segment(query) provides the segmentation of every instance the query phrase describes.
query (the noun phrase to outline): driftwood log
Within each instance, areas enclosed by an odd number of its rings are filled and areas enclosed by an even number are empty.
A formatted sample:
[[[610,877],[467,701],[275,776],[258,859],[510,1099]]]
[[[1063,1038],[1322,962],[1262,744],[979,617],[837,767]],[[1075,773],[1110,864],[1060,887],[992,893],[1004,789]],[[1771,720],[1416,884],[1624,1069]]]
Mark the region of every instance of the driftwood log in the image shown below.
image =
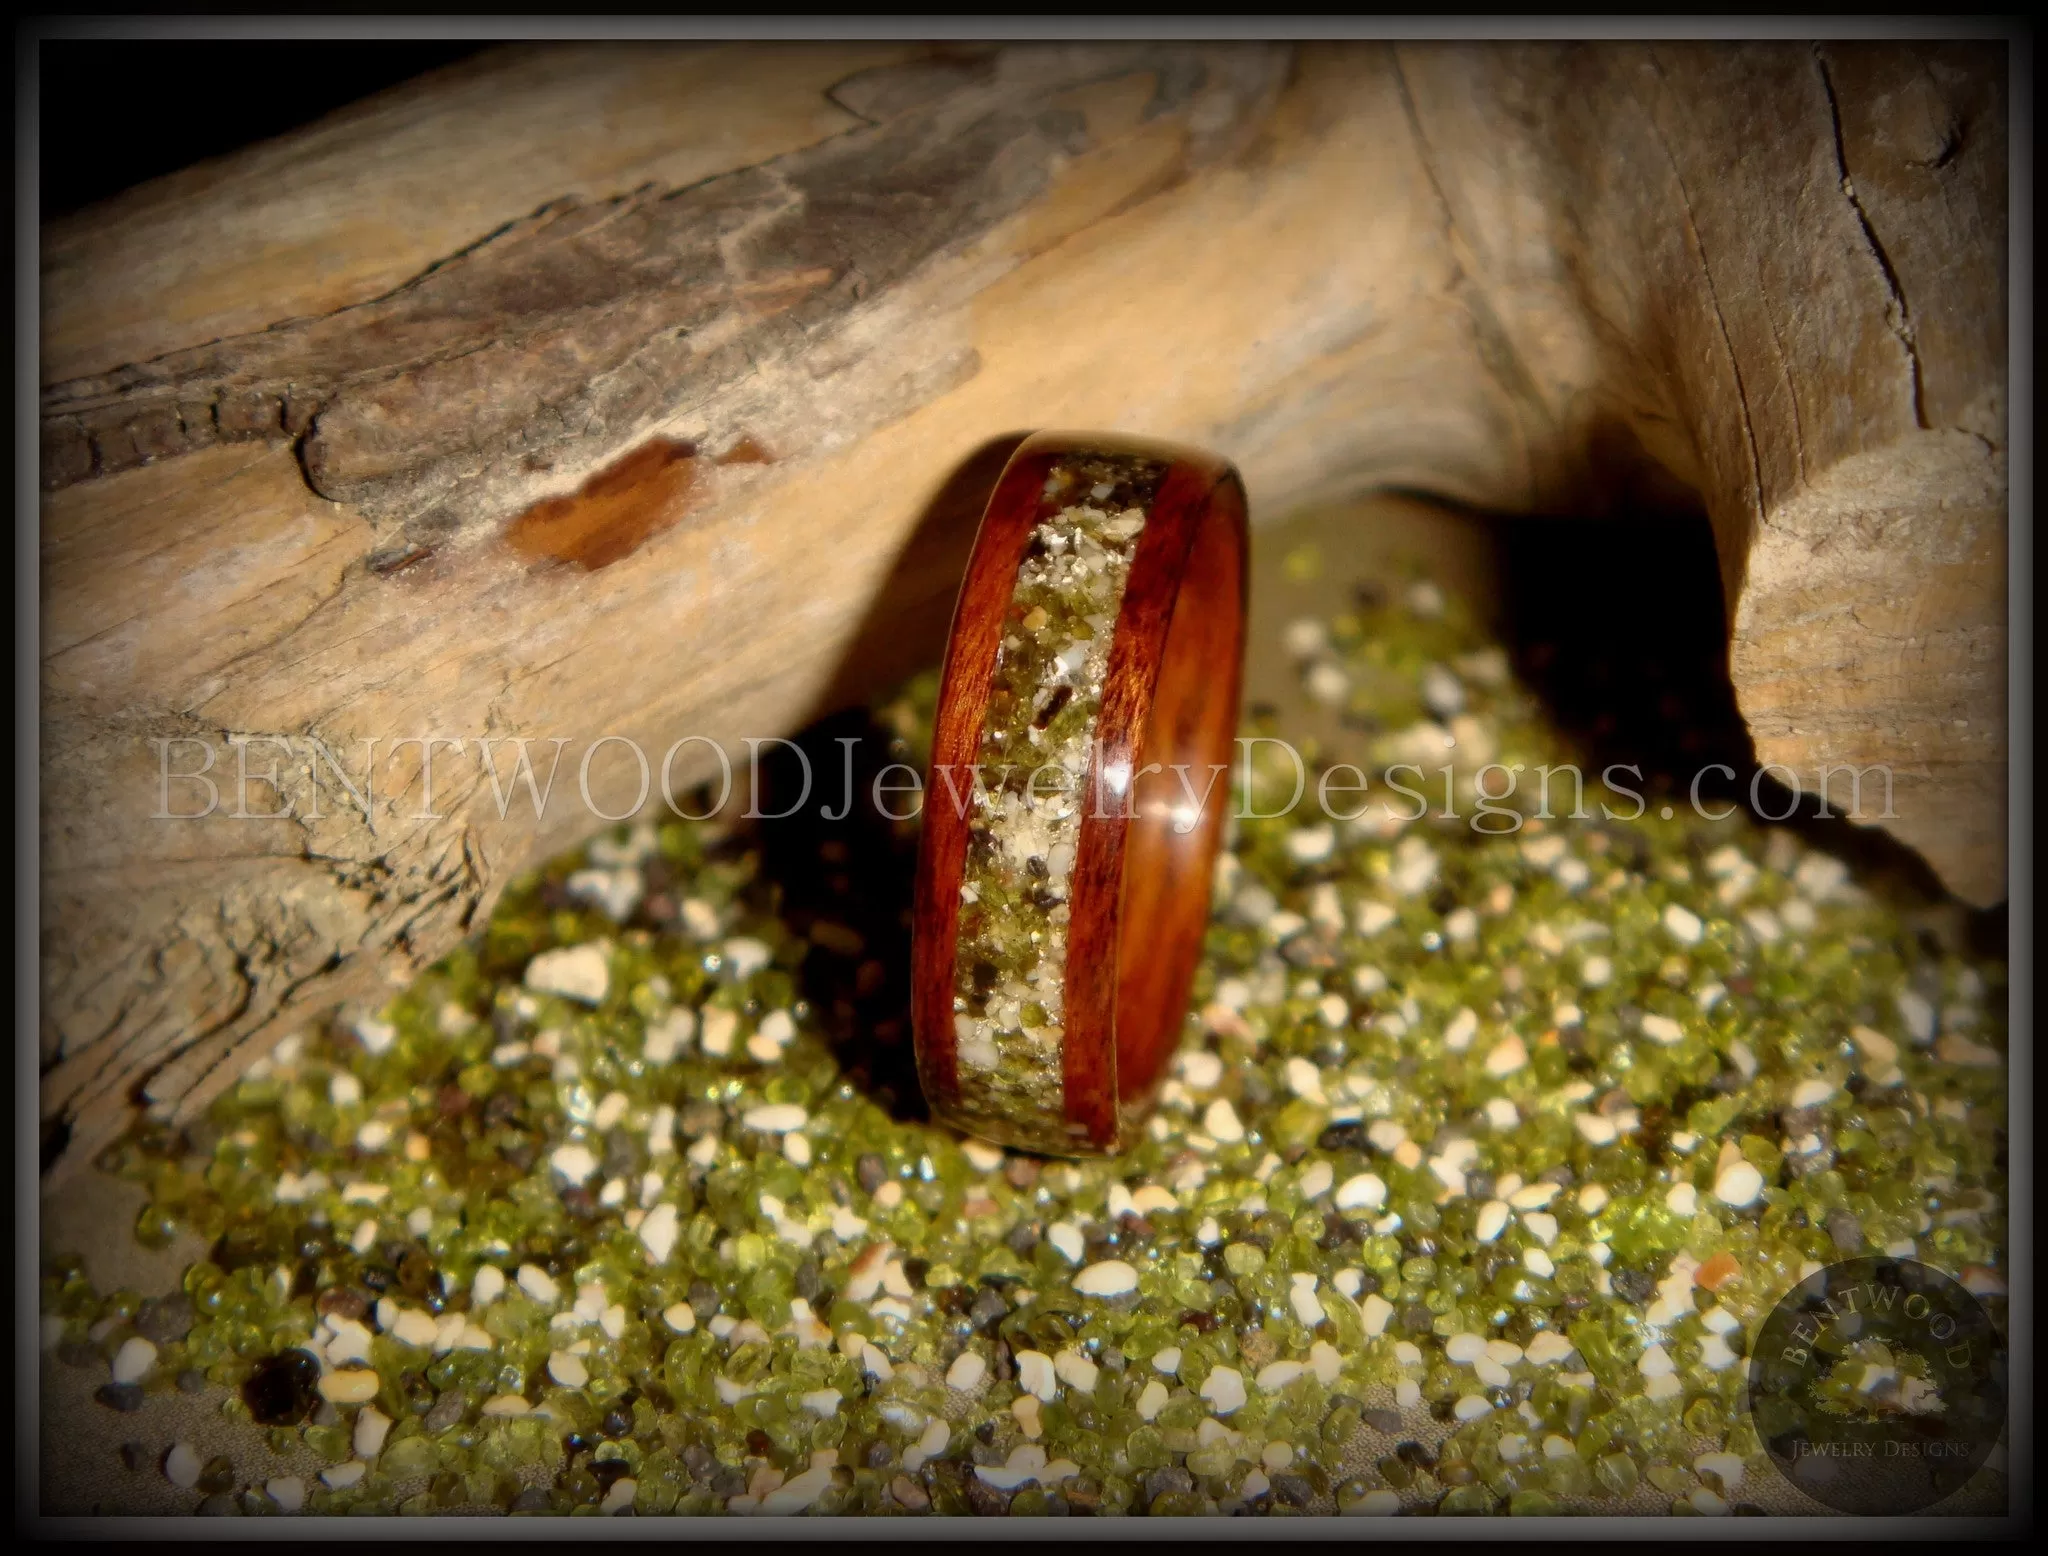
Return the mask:
[[[1736,691],[1759,753],[1813,787],[1830,764],[1893,768],[1893,830],[1975,903],[2004,892],[2006,59],[2001,45],[1125,46],[929,48],[893,44],[507,49],[420,80],[293,135],[149,184],[45,231],[42,330],[42,1100],[46,1162],[82,1160],[141,1106],[188,1117],[290,1026],[383,995],[481,921],[507,877],[594,826],[573,785],[591,742],[772,735],[933,650],[964,555],[963,521],[1013,434],[1044,424],[1112,428],[1211,445],[1238,462],[1260,512],[1383,484],[1512,512],[1703,505],[1718,540]],[[546,817],[497,806],[476,737],[568,740]],[[621,812],[640,778],[619,746],[589,764],[593,802]],[[157,819],[199,805],[199,745],[208,744],[221,804],[206,820]],[[435,752],[433,816],[424,816],[420,736],[469,740]],[[369,739],[378,777],[368,819],[339,780],[364,783]],[[679,786],[711,770],[701,742],[677,757]]]

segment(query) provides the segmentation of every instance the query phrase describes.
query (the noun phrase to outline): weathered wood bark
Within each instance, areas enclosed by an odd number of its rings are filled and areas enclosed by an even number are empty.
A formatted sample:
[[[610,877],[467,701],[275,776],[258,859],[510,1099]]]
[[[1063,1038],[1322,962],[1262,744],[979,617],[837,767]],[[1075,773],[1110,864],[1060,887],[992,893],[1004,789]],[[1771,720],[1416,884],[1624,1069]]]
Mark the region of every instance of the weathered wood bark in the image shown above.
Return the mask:
[[[595,740],[771,735],[931,642],[951,599],[979,447],[1037,425],[1113,427],[1212,445],[1238,462],[1262,511],[1381,483],[1511,511],[1626,505],[1649,487],[1694,492],[1714,523],[1732,625],[1732,676],[1761,754],[1813,784],[1832,763],[1894,768],[1893,829],[1975,902],[2004,890],[2005,59],[1997,46],[1114,46],[947,49],[833,46],[510,49],[389,94],[300,135],[159,181],[46,234],[43,328],[43,1116],[68,1162],[93,1149],[140,1103],[188,1116],[291,1024],[380,995],[477,923],[508,875],[594,825],[574,782]],[[545,818],[497,803],[477,737],[569,741]],[[223,804],[205,821],[158,820],[162,738],[211,741]],[[373,828],[323,761],[256,741],[317,736],[359,785],[377,740]],[[257,775],[277,766],[293,815],[237,819],[236,755]],[[640,778],[617,745],[588,765],[594,803],[622,811]],[[417,740],[465,738],[436,753],[429,817]],[[679,784],[708,771],[701,743],[677,757]]]

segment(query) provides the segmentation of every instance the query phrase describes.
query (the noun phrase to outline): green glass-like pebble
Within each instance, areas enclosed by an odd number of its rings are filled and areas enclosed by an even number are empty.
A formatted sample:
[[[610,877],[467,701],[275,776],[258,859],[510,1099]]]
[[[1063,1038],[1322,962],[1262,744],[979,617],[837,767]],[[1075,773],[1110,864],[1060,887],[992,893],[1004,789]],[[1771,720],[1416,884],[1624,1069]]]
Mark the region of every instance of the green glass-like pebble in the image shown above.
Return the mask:
[[[1668,1465],[1654,1464],[1645,1469],[1644,1476],[1656,1489],[1669,1495],[1678,1495],[1690,1488],[1691,1478],[1687,1472]]]
[[[1545,1460],[1542,1471],[1544,1483],[1552,1495],[1563,1498],[1578,1498],[1591,1494],[1593,1487],[1593,1477],[1582,1460],[1575,1455]]]
[[[437,1456],[431,1441],[422,1437],[411,1437],[388,1443],[378,1462],[379,1472],[393,1480],[405,1480],[421,1475],[432,1473],[437,1463]]]
[[[143,1247],[155,1250],[167,1248],[175,1238],[179,1229],[178,1218],[167,1208],[153,1203],[145,1206],[138,1215],[134,1229],[136,1239]]]
[[[1599,1486],[1609,1494],[1619,1497],[1629,1496],[1635,1491],[1639,1478],[1635,1462],[1624,1453],[1611,1453],[1600,1458],[1594,1467],[1594,1477]]]
[[[336,1425],[325,1427],[307,1427],[304,1433],[304,1440],[308,1448],[330,1462],[339,1462],[352,1456],[351,1432],[346,1426]]]
[[[1477,1484],[1451,1488],[1438,1502],[1437,1509],[1440,1515],[1451,1516],[1487,1515],[1494,1511],[1494,1498],[1486,1488]]]
[[[1725,1429],[1726,1419],[1721,1406],[1714,1400],[1702,1397],[1687,1407],[1683,1418],[1686,1430],[1697,1437],[1718,1438]]]
[[[1164,1467],[1171,1462],[1172,1456],[1165,1444],[1159,1431],[1151,1427],[1141,1427],[1125,1440],[1125,1451],[1128,1462],[1133,1468],[1141,1470]]]

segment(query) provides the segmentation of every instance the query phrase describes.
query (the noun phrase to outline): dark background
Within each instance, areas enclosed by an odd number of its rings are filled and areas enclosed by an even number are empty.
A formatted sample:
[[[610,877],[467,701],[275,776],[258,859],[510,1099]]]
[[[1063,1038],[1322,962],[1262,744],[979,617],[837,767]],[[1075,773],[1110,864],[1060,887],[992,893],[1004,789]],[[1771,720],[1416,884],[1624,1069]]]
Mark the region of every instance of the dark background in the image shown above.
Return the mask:
[[[481,51],[477,43],[400,41],[109,41],[45,39],[39,46],[41,216],[53,220],[142,182],[304,125],[346,104]]]

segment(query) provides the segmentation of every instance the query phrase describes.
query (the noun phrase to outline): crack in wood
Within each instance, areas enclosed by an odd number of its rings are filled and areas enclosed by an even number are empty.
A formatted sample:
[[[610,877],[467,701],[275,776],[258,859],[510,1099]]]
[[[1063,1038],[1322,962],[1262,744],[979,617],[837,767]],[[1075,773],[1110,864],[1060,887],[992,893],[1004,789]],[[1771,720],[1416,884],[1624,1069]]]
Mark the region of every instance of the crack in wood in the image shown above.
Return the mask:
[[[1840,107],[1831,71],[1820,45],[1815,43],[1811,51],[1828,108],[1832,140],[1842,193],[1851,207],[1870,252],[1882,276],[1897,317],[1887,316],[1887,323],[1905,353],[1910,382],[1911,400],[1917,424],[1922,430],[1931,429],[1924,402],[1922,369],[1910,307],[1894,265],[1857,193],[1848,164]]]
[[[1559,430],[1558,413],[1477,274],[1479,267],[1468,261],[1471,249],[1439,166],[1439,155],[1424,126],[1401,47],[1390,48],[1392,75],[1400,105],[1415,143],[1417,158],[1441,218],[1447,262],[1452,272],[1452,292],[1462,306],[1471,329],[1473,346],[1487,372],[1487,382],[1499,393],[1510,414],[1510,424],[1516,436],[1526,490],[1523,501],[1538,507],[1556,499],[1539,467],[1537,447],[1556,443]]]
[[[1696,255],[1707,298],[1733,380],[1740,421],[1750,465],[1753,516],[1760,522],[1768,511],[1764,485],[1763,468],[1750,399],[1731,332],[1695,216],[1692,200],[1674,153],[1653,109],[1637,100],[1637,104],[1658,145],[1678,194],[1691,251]],[[1664,73],[1653,52],[1648,58],[1661,83]]]

